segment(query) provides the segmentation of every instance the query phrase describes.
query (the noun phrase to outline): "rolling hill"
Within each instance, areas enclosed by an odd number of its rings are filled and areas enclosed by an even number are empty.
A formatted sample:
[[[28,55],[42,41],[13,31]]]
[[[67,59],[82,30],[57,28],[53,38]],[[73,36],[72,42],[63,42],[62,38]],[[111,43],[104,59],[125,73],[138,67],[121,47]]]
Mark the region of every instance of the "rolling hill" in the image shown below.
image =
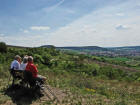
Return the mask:
[[[56,47],[52,45],[44,45],[40,47],[52,48],[50,47],[56,48],[56,49],[65,51],[66,50],[80,52],[80,53],[82,52],[88,54],[94,55],[105,56],[140,56],[140,46],[134,46],[118,47],[107,47],[91,46],[81,46],[77,47],[79,46],[67,47]]]

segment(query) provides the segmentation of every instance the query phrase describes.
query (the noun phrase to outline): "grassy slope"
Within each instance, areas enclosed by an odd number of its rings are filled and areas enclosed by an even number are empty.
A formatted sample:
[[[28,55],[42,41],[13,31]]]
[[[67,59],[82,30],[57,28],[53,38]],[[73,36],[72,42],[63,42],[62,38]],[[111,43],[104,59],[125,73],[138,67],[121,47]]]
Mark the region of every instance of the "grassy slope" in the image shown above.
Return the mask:
[[[86,73],[86,68],[80,69],[75,68],[70,66],[66,67],[62,67],[62,65],[65,62],[69,64],[69,65],[74,62],[71,61],[71,57],[75,56],[75,60],[77,56],[73,55],[63,54],[61,55],[63,56],[59,55],[54,58],[58,60],[60,59],[61,60],[60,64],[56,67],[50,67],[40,64],[39,67],[39,73],[47,77],[48,79],[47,83],[48,82],[52,87],[56,87],[61,89],[64,90],[67,95],[64,99],[61,104],[66,104],[70,103],[74,105],[78,105],[82,104],[84,105],[88,104],[95,105],[139,105],[140,103],[140,82],[136,81],[130,81],[114,79],[110,79],[108,78],[104,75],[93,76]],[[0,90],[0,104],[2,104],[7,103],[7,102],[12,100],[12,97],[7,96],[4,92],[7,88],[8,79],[9,75],[8,70],[10,64],[8,64],[4,63],[0,65],[0,85],[1,83]],[[97,69],[101,67],[93,62],[90,62],[91,66],[92,64],[91,69],[88,69],[91,67],[90,66],[86,66],[88,70],[91,70],[92,70],[92,68]],[[82,61],[82,65],[89,63],[87,57],[80,61]],[[45,102],[41,101],[39,104],[51,104],[54,102],[49,101],[45,101]],[[33,100],[32,102],[33,104],[38,103],[38,100]],[[85,72],[79,72],[79,70],[83,71]]]
[[[85,104],[89,103],[93,105],[100,105],[98,104],[107,105],[139,105],[140,103],[140,83],[138,82],[128,82],[124,81],[112,80],[102,79],[91,76],[86,76],[85,74],[79,73],[74,73],[64,72],[62,73],[54,72],[51,70],[46,70],[45,68],[41,70],[40,69],[40,73],[48,77],[48,82],[52,87],[56,87],[61,89],[64,90],[67,95],[67,96],[62,102],[63,104],[67,104],[69,103],[74,104],[78,104],[82,103]],[[12,97],[10,97],[6,95],[4,95],[3,90],[7,88],[6,86],[9,79],[4,77],[8,77],[7,70],[5,69],[1,75],[0,84],[1,84],[0,89],[0,96],[1,94],[0,100],[0,104],[5,103],[9,100],[10,101]],[[34,100],[33,103],[37,103],[38,101],[39,100]],[[42,104],[48,103],[46,102],[42,102]]]

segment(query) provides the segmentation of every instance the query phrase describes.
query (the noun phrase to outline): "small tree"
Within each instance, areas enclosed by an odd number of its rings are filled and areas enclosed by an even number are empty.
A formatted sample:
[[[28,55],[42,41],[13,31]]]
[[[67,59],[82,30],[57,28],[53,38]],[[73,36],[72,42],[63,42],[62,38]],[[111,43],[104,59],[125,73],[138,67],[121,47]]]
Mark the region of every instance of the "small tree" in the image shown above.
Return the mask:
[[[7,47],[6,43],[2,42],[0,42],[0,52],[2,53],[6,53],[7,51]]]

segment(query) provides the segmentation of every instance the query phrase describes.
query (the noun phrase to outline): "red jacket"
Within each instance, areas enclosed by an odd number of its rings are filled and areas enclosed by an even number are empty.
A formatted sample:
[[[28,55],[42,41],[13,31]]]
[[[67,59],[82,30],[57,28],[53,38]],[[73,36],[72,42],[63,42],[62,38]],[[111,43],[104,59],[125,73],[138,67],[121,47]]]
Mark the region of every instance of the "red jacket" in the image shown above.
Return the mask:
[[[37,68],[32,62],[28,62],[27,67],[26,65],[26,70],[30,70],[28,71],[32,72],[33,77],[37,77],[37,72],[38,72]]]

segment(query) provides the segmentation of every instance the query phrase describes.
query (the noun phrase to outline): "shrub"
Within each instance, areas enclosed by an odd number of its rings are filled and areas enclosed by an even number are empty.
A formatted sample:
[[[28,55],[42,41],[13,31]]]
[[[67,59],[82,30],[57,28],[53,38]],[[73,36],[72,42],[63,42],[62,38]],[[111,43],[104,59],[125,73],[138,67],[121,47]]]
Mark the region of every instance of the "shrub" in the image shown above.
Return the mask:
[[[0,52],[0,63],[4,63],[5,62],[5,58]]]
[[[104,75],[108,77],[110,79],[119,79],[126,74],[121,70],[119,69],[115,69],[109,66],[105,66],[107,67],[101,67],[97,72],[96,70],[98,76],[99,75]]]
[[[47,54],[48,55],[45,55],[42,57],[44,61],[43,64],[44,64],[50,67],[52,66],[51,59],[51,55]]]
[[[44,61],[44,59],[42,58],[43,57],[37,54],[34,54],[34,61],[38,63],[43,63]]]
[[[0,42],[0,52],[2,53],[6,53],[7,51],[7,47],[6,43],[2,42]]]

